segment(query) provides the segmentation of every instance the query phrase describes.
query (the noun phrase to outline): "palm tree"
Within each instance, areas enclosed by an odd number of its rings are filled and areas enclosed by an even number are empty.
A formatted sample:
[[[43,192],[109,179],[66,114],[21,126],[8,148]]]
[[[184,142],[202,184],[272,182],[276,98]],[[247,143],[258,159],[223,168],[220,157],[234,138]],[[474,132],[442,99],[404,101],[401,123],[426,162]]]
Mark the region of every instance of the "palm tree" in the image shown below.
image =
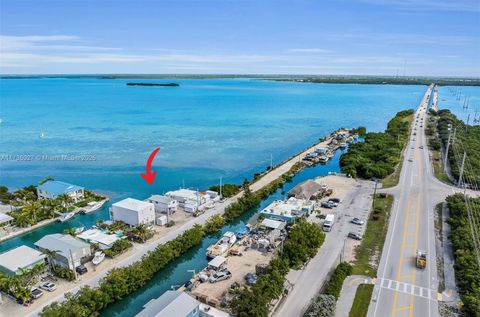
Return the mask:
[[[38,222],[37,221],[37,214],[41,209],[41,205],[39,202],[35,201],[25,205],[22,209],[22,211],[26,213],[30,216],[34,223]]]
[[[72,197],[67,194],[62,194],[58,196],[57,197],[65,209],[73,200]]]
[[[139,224],[131,230],[132,235],[133,235],[139,239],[143,243],[145,242],[150,233],[150,231],[147,227],[147,226],[143,224]]]
[[[56,250],[42,249],[42,251],[41,252],[46,255],[48,263],[49,273],[52,274],[53,274],[54,265],[53,261],[54,257],[55,259],[61,251],[60,250]]]

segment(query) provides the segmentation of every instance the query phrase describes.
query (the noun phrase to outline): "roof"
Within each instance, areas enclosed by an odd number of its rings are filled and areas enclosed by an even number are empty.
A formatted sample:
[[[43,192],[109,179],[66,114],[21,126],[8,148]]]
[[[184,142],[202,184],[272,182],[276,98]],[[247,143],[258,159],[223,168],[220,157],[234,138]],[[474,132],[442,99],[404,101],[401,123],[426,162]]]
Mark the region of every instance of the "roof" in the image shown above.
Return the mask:
[[[77,235],[78,238],[89,241],[95,243],[100,243],[107,246],[111,246],[115,241],[119,240],[118,236],[114,234],[106,234],[103,232],[97,229],[89,229]]]
[[[200,307],[199,307],[201,312],[205,313],[206,316],[213,317],[230,317],[230,315],[226,312],[220,310],[216,308],[203,303],[200,303]]]
[[[14,219],[10,216],[4,213],[0,213],[0,224],[3,223],[8,222]]]
[[[223,264],[226,262],[226,258],[222,256],[217,256],[209,262],[208,265],[209,266],[213,267],[218,268]]]
[[[322,187],[321,185],[312,180],[306,180],[296,186],[288,192],[288,196],[293,196],[300,199],[304,199],[308,200],[316,193],[323,188]]]
[[[79,186],[60,181],[56,181],[52,180],[48,181],[43,184],[38,186],[38,189],[42,191],[46,192],[52,195],[59,195],[83,189],[85,188]]]
[[[77,250],[81,250],[85,248],[90,248],[89,244],[82,241],[76,239],[70,235],[60,234],[50,234],[45,236],[33,244],[37,247],[54,251],[67,258],[71,257],[70,256],[70,251],[74,252]]]
[[[185,293],[183,292],[168,290],[163,295],[156,299],[153,299],[146,304],[141,312],[136,315],[136,317],[181,317],[186,316],[199,306],[199,302]]]
[[[188,189],[177,189],[179,190],[171,191],[167,192],[166,195],[169,196],[175,196],[184,198],[190,200],[194,200],[196,201],[199,197],[200,196],[204,195],[203,194],[194,190]]]
[[[18,269],[27,267],[37,262],[46,258],[46,256],[39,251],[34,249],[23,245],[0,254],[0,266],[5,268],[12,272],[16,272]]]
[[[119,207],[136,211],[142,210],[150,207],[154,204],[147,202],[131,198],[127,198],[125,199],[120,201],[113,204],[112,205],[112,206],[117,207]]]
[[[146,200],[148,201],[154,201],[158,203],[162,203],[166,204],[171,203],[169,202],[176,200],[172,198],[167,196],[161,195],[153,195]]]
[[[283,230],[281,229],[285,228],[286,224],[284,221],[280,221],[267,218],[262,221],[261,225],[268,228],[274,229],[278,229]]]

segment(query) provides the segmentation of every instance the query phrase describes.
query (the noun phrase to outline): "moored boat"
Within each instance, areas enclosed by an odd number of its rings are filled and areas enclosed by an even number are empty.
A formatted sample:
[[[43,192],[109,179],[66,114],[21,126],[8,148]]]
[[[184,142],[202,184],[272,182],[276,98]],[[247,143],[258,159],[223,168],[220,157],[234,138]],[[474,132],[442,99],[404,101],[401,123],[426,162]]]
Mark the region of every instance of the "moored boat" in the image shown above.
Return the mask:
[[[99,202],[92,202],[88,203],[88,204],[85,208],[80,211],[81,214],[86,214],[90,213],[99,209],[104,205],[106,201],[104,200],[103,200]]]
[[[222,238],[216,243],[208,247],[206,254],[207,258],[212,259],[216,257],[217,256],[225,256],[233,245],[234,245],[237,240],[235,233],[231,232],[225,232]]]
[[[67,213],[59,213],[60,215],[61,216],[56,219],[60,222],[64,222],[73,217],[76,214],[73,212],[69,212]]]

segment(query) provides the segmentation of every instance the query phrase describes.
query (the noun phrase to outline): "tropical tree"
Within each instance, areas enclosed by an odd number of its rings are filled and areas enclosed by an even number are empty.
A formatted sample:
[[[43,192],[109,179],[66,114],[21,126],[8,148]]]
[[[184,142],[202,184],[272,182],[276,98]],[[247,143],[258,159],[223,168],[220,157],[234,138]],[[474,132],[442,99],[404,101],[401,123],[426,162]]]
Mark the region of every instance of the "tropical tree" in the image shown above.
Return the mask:
[[[39,202],[35,201],[27,204],[22,208],[22,212],[24,212],[28,214],[33,221],[33,223],[36,223],[37,221],[37,216],[38,214],[41,210],[41,205]]]
[[[67,194],[62,194],[57,197],[57,198],[63,207],[65,208],[70,204],[74,201],[73,200],[72,197]]]
[[[54,268],[54,258],[56,258],[60,252],[60,250],[55,250],[43,249],[42,252],[44,254],[47,256],[48,266],[49,273],[53,274]]]

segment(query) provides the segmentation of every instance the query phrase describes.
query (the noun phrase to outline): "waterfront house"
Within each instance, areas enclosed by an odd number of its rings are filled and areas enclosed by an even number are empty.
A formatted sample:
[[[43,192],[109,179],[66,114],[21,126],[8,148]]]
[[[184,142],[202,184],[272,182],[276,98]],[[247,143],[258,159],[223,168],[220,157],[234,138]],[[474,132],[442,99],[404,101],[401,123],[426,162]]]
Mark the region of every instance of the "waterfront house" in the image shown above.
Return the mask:
[[[76,185],[71,184],[64,182],[51,180],[37,186],[37,194],[38,198],[50,199],[54,199],[61,195],[66,194],[70,196],[75,203],[83,199],[84,195],[84,188]]]
[[[112,204],[111,210],[111,219],[114,221],[121,221],[130,226],[136,226],[140,224],[151,225],[155,224],[155,208],[153,203],[147,202],[131,198],[127,198],[123,200]]]
[[[51,258],[52,264],[67,267],[72,270],[90,260],[92,255],[90,244],[84,242],[75,238],[70,235],[62,234],[48,234],[33,244],[42,252],[51,251],[56,253]]]
[[[9,276],[16,275],[20,275],[38,265],[44,264],[45,262],[46,255],[39,251],[34,249],[23,245],[0,254],[0,271]]]
[[[94,244],[98,244],[99,248],[103,250],[111,248],[116,241],[120,239],[117,234],[107,234],[98,229],[89,229],[77,235],[78,238],[86,242]]]
[[[0,225],[5,225],[3,224],[10,225],[14,218],[4,213],[0,212]]]
[[[200,302],[183,292],[168,290],[164,294],[157,298],[151,300],[143,306],[143,310],[135,316],[138,317],[200,317]]]
[[[285,221],[288,223],[293,223],[296,219],[304,216],[310,214],[313,210],[314,205],[313,202],[295,198],[291,197],[286,201],[276,200],[273,202],[260,212],[263,216],[271,219],[275,219]]]
[[[198,191],[187,189],[178,189],[180,190],[170,191],[165,194],[166,196],[178,201],[178,205],[183,208],[186,212],[190,212],[192,213],[197,211],[203,209],[204,205],[207,201],[207,198],[205,194]]]
[[[172,214],[176,212],[178,205],[178,201],[175,199],[167,196],[161,195],[153,195],[147,199],[146,200],[146,201],[151,203],[154,205],[155,211],[158,214],[166,214],[168,211],[168,214]]]

